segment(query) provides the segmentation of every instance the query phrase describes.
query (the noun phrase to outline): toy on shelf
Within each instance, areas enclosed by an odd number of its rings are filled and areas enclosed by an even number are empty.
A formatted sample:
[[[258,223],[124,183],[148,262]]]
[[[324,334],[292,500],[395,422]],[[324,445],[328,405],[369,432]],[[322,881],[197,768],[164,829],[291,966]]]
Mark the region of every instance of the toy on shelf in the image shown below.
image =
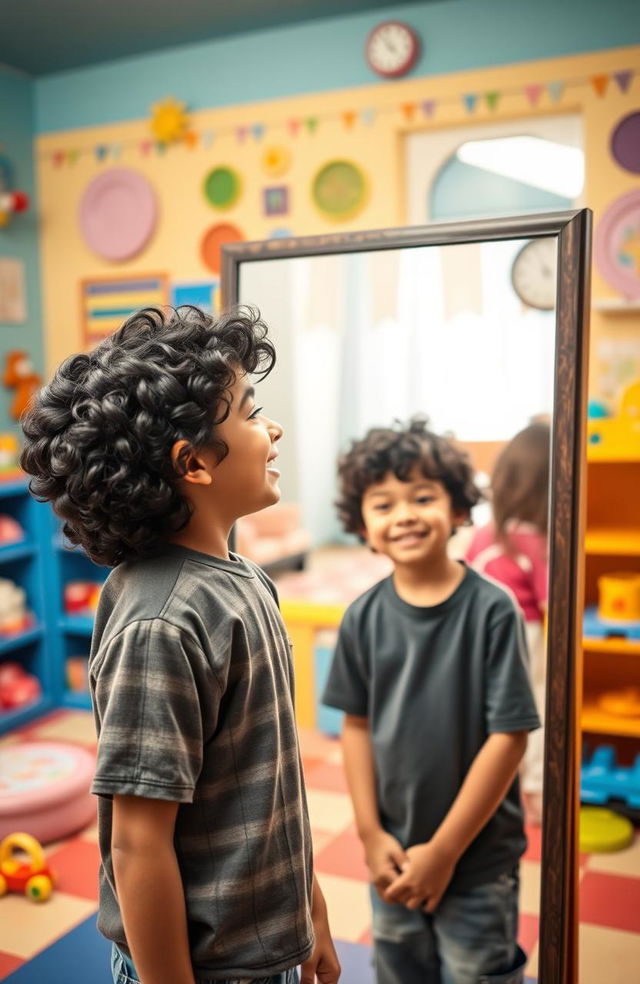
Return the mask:
[[[579,827],[579,848],[582,853],[607,853],[625,849],[631,844],[634,838],[634,828],[630,820],[611,810],[599,807],[582,806],[580,810]]]
[[[74,693],[87,693],[89,688],[88,685],[88,655],[82,656],[74,656],[68,657],[65,664],[67,685],[69,690]]]
[[[8,477],[7,473],[11,473],[12,478],[14,473],[19,472],[18,459],[20,449],[17,437],[13,432],[2,432],[0,435],[0,478],[4,478]]]
[[[609,457],[640,458],[640,380],[627,387],[621,398],[617,416],[609,414],[604,404],[594,401],[590,404],[587,428],[590,457],[601,455]]]
[[[33,625],[33,617],[28,611],[26,605],[26,594],[24,590],[8,578],[0,578],[0,635],[14,635],[25,631]]]
[[[640,639],[640,573],[631,571],[602,574],[598,579],[599,602],[598,607],[592,606],[586,608],[584,613],[583,628],[585,636],[592,638],[623,637],[630,639]]]
[[[15,518],[6,514],[0,514],[0,548],[12,544],[23,542],[26,538],[25,531]]]
[[[34,837],[26,833],[14,833],[4,838],[0,845],[0,897],[9,891],[23,893],[33,902],[44,902],[50,898],[54,883],[54,876],[47,864],[42,846]],[[24,862],[16,859],[15,851],[27,853],[28,860]]]
[[[36,701],[41,697],[42,691],[39,681],[33,674],[27,673],[19,663],[6,661],[0,665],[0,712],[14,710]]]
[[[5,360],[5,368],[3,382],[6,387],[15,390],[14,396],[10,410],[11,416],[18,421],[28,407],[32,397],[42,385],[42,377],[35,372],[31,361],[27,353],[23,351],[14,350],[7,353]]]
[[[631,808],[640,809],[640,755],[636,756],[634,763],[631,767],[622,767],[617,765],[616,754],[613,746],[604,745],[596,748],[591,758],[583,763],[581,770],[581,802],[594,805],[604,805],[613,800],[620,800]]]
[[[71,581],[64,586],[64,604],[65,612],[70,615],[84,615],[93,616],[97,608],[102,584],[98,582],[86,581]]]
[[[636,686],[630,686],[616,690],[601,693],[597,699],[598,705],[602,711],[610,715],[628,718],[640,717],[640,688]]]
[[[29,196],[24,192],[13,188],[13,168],[8,158],[0,154],[0,228],[6,226],[13,215],[27,210],[29,206]]]

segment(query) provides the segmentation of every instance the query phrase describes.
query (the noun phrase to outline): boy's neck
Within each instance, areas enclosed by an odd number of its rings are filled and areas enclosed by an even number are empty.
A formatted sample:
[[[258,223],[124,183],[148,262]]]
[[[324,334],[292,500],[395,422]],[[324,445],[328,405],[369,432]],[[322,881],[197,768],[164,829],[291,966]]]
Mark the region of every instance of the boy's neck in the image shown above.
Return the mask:
[[[229,560],[228,538],[230,530],[225,527],[218,527],[212,524],[209,520],[205,523],[200,520],[197,512],[194,512],[187,526],[170,538],[171,542],[180,546],[224,560]]]
[[[393,576],[394,585],[397,593],[402,600],[417,607],[430,607],[446,601],[454,592],[465,576],[465,565],[445,556],[426,565],[396,565]]]

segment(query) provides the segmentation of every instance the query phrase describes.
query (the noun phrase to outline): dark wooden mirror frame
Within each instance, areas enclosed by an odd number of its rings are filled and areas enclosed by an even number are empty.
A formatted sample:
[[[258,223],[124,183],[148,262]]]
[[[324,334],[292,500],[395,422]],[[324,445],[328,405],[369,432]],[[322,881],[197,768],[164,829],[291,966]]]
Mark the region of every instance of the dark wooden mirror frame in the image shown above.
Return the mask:
[[[222,295],[224,307],[238,303],[240,264],[271,259],[515,239],[558,238],[554,407],[553,415],[549,541],[550,549],[544,797],[542,840],[539,957],[538,984],[567,984],[577,981],[578,829],[580,742],[581,660],[580,651],[583,580],[586,390],[589,326],[591,211],[583,210],[382,230],[230,244],[222,248]]]

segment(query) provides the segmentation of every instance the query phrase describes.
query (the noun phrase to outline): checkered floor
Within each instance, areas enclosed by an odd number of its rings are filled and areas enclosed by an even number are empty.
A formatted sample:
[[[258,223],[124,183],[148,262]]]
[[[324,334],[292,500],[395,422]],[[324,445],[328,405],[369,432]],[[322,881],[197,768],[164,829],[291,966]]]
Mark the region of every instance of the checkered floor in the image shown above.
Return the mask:
[[[58,887],[50,902],[37,906],[17,894],[0,898],[0,980],[12,984],[110,984],[107,946],[95,930],[97,849],[95,828],[91,827],[72,839],[47,846],[49,861],[58,874]],[[327,900],[333,933],[338,941],[343,970],[342,984],[372,984],[370,957],[370,926],[367,878],[342,771],[338,742],[313,732],[304,732],[301,736],[315,848],[316,869]],[[584,856],[581,865],[580,984],[629,984],[640,967],[640,836],[632,847],[617,854]],[[541,873],[539,830],[529,830],[529,848],[521,866],[522,879],[520,941],[530,956],[527,975],[535,979],[537,968],[538,896]],[[65,740],[95,747],[92,718],[87,712],[58,712],[2,740],[8,742],[29,738]]]

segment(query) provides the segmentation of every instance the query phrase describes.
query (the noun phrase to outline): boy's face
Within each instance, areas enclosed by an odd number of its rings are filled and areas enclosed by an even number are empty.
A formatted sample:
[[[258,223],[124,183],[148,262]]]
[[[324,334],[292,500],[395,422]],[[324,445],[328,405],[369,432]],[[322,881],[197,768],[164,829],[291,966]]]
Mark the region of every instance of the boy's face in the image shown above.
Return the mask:
[[[262,414],[255,401],[254,389],[249,377],[241,373],[230,388],[231,406],[227,419],[216,427],[216,433],[228,446],[228,454],[219,464],[215,463],[212,470],[212,492],[221,512],[236,518],[258,511],[279,501],[281,494],[278,484],[280,473],[276,467],[275,460],[278,454],[276,443],[283,435],[282,427]]]
[[[413,566],[440,561],[446,556],[448,541],[453,530],[467,519],[466,513],[453,511],[450,494],[439,480],[426,478],[417,466],[412,471],[407,481],[400,481],[391,471],[378,483],[369,487],[364,494],[362,504],[363,532],[369,545],[377,552],[389,556],[395,565]]]

